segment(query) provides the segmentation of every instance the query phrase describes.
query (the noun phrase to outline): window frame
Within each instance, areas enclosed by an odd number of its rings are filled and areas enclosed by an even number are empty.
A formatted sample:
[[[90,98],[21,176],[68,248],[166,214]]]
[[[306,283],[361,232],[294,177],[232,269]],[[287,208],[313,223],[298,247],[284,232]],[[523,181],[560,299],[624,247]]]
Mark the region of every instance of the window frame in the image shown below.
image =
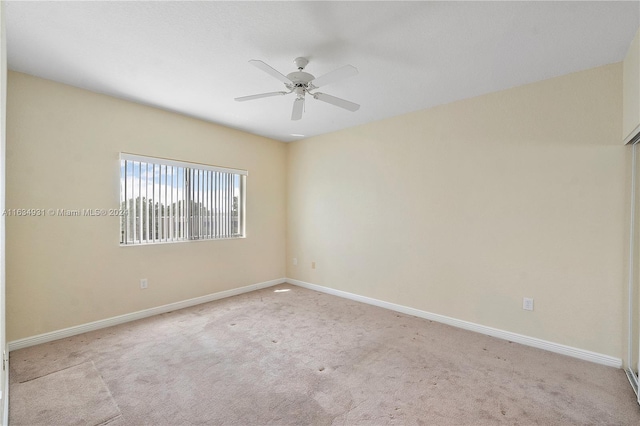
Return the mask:
[[[120,184],[119,193],[121,218],[119,227],[121,247],[222,240],[246,238],[246,182],[248,174],[246,170],[185,161],[120,152],[119,157],[119,166]],[[127,162],[133,163],[131,176],[135,179],[135,168],[137,162],[140,175],[143,170],[142,162],[146,164],[145,179],[145,195],[149,196],[148,189],[150,180],[154,189],[156,183],[156,166],[174,167],[183,169],[182,180],[176,177],[175,183],[181,185],[183,192],[181,198],[176,198],[173,211],[180,211],[179,204],[182,200],[182,215],[169,215],[184,227],[180,236],[162,234],[160,238],[155,238],[156,230],[153,238],[143,238],[143,231],[139,228],[140,235],[137,239],[136,228],[133,228],[134,237],[130,239],[125,237],[131,230],[128,219],[130,211],[126,190],[129,178]],[[195,199],[191,196],[202,189],[191,178],[197,175],[199,180],[201,176],[207,176],[207,172],[209,177],[217,177],[234,178],[233,183],[228,183],[235,194],[235,177],[239,178],[237,187],[238,193],[237,197],[232,194],[219,200],[227,203],[223,214],[232,214],[234,208],[229,206],[228,202],[234,203],[237,199],[237,233],[220,236],[211,230],[203,234],[200,228],[204,222],[200,221],[202,215],[197,214],[198,225],[194,226],[193,202],[199,203],[199,209],[203,207],[202,198]],[[141,190],[137,196],[141,200],[133,202],[133,214],[137,213],[135,209],[141,207],[146,210],[146,219],[141,215],[139,220],[137,214],[135,222],[140,224],[145,223],[144,227],[147,234],[151,233],[153,225],[147,225],[144,221],[157,221],[158,214],[149,207],[146,200],[143,205]],[[212,203],[225,188],[220,189],[219,181],[211,179],[208,184],[207,195]],[[222,223],[216,220],[216,212],[208,213],[209,221],[207,226],[216,227]],[[161,194],[159,202],[149,199],[154,207],[158,204],[166,208],[168,200],[163,203]],[[148,180],[147,173],[151,164],[153,172],[152,178]],[[142,179],[138,176],[139,181],[138,188],[142,189]],[[130,200],[136,200],[135,189]],[[235,229],[234,221],[231,219],[230,226]],[[162,185],[162,177],[159,178],[158,187]],[[214,205],[209,203],[208,208],[214,209]],[[163,183],[167,186],[167,175]],[[194,233],[194,228],[198,228],[198,234]],[[171,175],[171,185],[175,184]],[[155,188],[151,195],[155,198]],[[174,224],[171,218],[169,223]],[[176,188],[176,193],[181,192]]]

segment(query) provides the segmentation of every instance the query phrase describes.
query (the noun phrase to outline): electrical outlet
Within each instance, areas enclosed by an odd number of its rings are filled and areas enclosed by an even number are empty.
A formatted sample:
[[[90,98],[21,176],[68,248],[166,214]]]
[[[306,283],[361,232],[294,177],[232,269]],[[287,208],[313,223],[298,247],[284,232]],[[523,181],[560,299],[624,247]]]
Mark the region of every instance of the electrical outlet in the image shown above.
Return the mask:
[[[293,262],[292,262],[294,266],[297,266],[298,263],[297,258],[293,258]]]
[[[523,308],[524,310],[533,311],[534,309],[534,299],[525,297],[524,299],[523,297]]]
[[[311,263],[311,267],[312,269],[316,269],[316,262],[314,261],[312,262]]]
[[[146,289],[148,286],[148,279],[144,278],[142,279],[140,279],[140,288],[142,289]]]

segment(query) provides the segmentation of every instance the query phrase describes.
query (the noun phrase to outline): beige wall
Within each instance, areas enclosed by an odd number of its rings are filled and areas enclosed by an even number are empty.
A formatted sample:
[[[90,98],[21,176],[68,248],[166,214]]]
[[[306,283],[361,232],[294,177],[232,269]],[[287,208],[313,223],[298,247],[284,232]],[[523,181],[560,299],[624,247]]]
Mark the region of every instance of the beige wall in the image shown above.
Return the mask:
[[[629,149],[620,145],[622,121],[622,65],[614,64],[293,143],[288,146],[287,277],[617,357],[622,357],[625,282],[624,257],[626,244],[626,183]],[[522,309],[523,296],[536,299],[533,313]]]
[[[285,240],[286,144],[156,109],[139,105],[11,71],[8,78],[7,154],[7,208],[79,209],[88,208],[117,208],[119,204],[119,170],[118,155],[121,151],[249,170],[247,189],[247,239],[241,239],[130,247],[119,247],[119,223],[117,218],[73,217],[7,218],[7,339],[13,340],[220,291],[280,278],[285,275]],[[149,278],[149,289],[139,289],[139,278]]]

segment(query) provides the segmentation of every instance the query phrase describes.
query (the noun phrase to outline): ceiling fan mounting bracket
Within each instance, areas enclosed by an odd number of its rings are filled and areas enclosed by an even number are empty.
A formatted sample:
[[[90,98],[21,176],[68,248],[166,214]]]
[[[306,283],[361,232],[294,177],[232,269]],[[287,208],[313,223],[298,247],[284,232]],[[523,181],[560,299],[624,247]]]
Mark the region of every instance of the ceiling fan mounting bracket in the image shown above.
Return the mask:
[[[302,57],[296,57],[298,58],[294,59],[294,62],[299,71],[305,70],[304,69],[309,62],[306,58]]]

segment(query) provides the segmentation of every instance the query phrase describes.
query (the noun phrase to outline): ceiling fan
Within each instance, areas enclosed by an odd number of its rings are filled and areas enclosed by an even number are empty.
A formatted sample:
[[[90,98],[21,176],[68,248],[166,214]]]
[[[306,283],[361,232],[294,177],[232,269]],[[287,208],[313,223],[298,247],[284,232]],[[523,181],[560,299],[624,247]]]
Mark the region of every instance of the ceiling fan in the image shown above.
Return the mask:
[[[294,92],[297,96],[294,102],[291,118],[293,120],[297,120],[301,119],[304,107],[305,95],[309,94],[315,99],[340,107],[353,112],[357,111],[361,107],[358,104],[320,92],[311,92],[321,87],[345,78],[358,74],[358,70],[351,65],[346,65],[317,78],[311,74],[303,71],[309,62],[306,58],[298,57],[294,61],[297,67],[298,71],[292,72],[285,76],[264,62],[259,60],[249,60],[251,64],[284,83],[288,91],[282,91],[259,94],[235,98],[236,101],[240,102],[274,96],[286,95]]]

